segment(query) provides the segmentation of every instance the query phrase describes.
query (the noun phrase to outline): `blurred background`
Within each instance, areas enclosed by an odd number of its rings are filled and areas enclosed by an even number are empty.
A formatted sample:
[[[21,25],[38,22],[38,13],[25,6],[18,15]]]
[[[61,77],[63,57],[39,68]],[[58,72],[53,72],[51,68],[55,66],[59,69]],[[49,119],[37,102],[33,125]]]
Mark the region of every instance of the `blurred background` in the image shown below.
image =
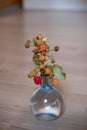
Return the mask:
[[[34,1],[36,0],[0,0],[0,11],[2,10],[4,11],[7,7],[9,10],[15,7],[15,9],[19,7],[19,8],[28,9],[37,9],[37,10],[42,9],[46,9],[46,10],[50,9],[59,10],[57,9],[62,10],[80,10],[82,11],[87,10],[87,0],[53,0],[55,1],[51,0],[43,0],[45,1],[39,0]]]

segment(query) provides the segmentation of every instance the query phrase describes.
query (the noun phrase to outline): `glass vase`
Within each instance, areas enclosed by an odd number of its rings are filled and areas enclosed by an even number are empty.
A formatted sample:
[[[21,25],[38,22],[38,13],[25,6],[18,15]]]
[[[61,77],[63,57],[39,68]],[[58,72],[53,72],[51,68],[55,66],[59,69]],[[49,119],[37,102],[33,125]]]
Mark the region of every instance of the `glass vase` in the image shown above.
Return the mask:
[[[38,119],[44,121],[51,121],[56,119],[63,113],[64,109],[63,100],[61,95],[57,89],[53,86],[49,77],[43,76],[42,78],[42,82],[39,88],[33,92],[33,93],[30,100],[30,104],[31,110],[34,116]]]

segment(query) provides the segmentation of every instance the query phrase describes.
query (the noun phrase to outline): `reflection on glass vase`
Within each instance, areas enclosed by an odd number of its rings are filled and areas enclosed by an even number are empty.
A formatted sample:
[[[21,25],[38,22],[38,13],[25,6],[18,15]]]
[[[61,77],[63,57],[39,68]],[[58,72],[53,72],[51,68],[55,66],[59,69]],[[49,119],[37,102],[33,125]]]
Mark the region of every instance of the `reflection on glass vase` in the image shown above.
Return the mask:
[[[51,121],[56,119],[62,114],[64,109],[63,100],[61,96],[61,95],[57,89],[53,86],[49,77],[43,76],[42,78],[42,82],[40,87],[35,91],[33,93],[31,97],[30,104],[31,110],[34,116],[38,119],[44,121]]]

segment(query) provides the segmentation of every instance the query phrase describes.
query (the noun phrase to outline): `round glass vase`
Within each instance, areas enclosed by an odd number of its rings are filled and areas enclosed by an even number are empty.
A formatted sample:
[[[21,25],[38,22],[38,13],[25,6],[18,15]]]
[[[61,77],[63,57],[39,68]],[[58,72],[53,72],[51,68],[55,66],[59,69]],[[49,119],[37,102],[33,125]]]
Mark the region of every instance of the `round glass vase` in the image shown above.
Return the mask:
[[[53,86],[49,77],[43,76],[42,78],[42,82],[40,87],[36,90],[33,93],[30,100],[30,104],[31,110],[34,116],[38,119],[44,121],[51,121],[56,119],[62,114],[64,109],[63,100],[61,95],[57,89]]]

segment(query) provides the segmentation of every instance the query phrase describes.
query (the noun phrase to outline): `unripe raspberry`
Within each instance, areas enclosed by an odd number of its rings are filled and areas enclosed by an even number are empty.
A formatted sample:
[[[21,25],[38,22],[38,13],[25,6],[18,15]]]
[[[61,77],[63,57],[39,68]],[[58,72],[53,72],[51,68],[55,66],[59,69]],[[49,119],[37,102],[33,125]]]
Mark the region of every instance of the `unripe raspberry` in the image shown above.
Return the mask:
[[[25,48],[30,48],[30,43],[28,42],[26,43],[25,44]]]
[[[46,58],[42,55],[39,56],[39,61],[43,62],[45,59]]]
[[[53,50],[57,52],[59,50],[59,46],[55,46],[54,48],[55,49]]]
[[[33,77],[37,75],[37,71],[34,69],[33,69],[29,72],[28,76],[29,78]]]
[[[48,60],[48,56],[44,56],[46,62]]]
[[[51,70],[48,68],[46,68],[45,71],[45,75],[48,76],[51,74]]]
[[[40,41],[35,39],[34,41],[34,45],[37,47],[39,47],[40,43],[38,42]]]
[[[34,62],[37,62],[39,58],[39,55],[34,55],[33,58]]]
[[[55,77],[52,81],[52,83],[56,88],[58,86],[59,82],[60,81],[56,78]]]

